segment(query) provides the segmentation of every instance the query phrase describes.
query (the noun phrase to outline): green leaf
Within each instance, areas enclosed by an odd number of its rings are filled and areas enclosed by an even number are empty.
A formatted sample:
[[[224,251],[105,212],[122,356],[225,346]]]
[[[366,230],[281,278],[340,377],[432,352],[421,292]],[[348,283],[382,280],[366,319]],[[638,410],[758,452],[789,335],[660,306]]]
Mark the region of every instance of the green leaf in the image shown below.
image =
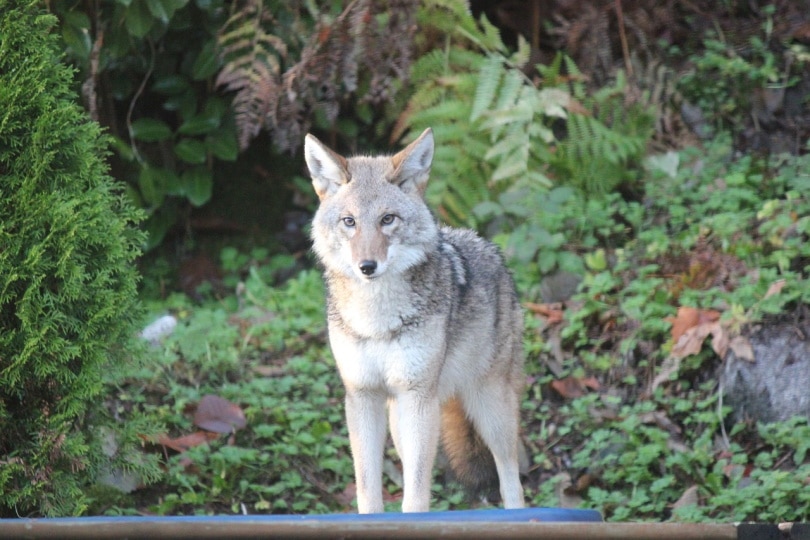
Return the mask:
[[[65,23],[62,29],[62,35],[66,44],[73,52],[76,58],[86,61],[89,57],[92,47],[92,41],[89,33],[90,21],[85,13],[77,11],[70,11],[64,14]]]
[[[142,197],[147,204],[154,207],[160,206],[166,196],[167,188],[172,182],[176,182],[175,173],[167,169],[147,166],[142,168],[139,177],[139,186]]]
[[[200,114],[187,120],[179,127],[178,132],[185,135],[198,135],[210,133],[218,128],[220,124],[220,118],[207,114]]]
[[[585,254],[584,259],[585,263],[589,269],[598,272],[603,271],[607,268],[607,264],[606,257],[604,249],[600,248],[595,251]]]
[[[189,83],[185,76],[178,74],[173,74],[166,76],[157,78],[152,86],[152,90],[158,93],[170,95],[177,95],[189,89]]]
[[[126,28],[131,35],[138,38],[144,37],[151,29],[154,22],[154,18],[144,0],[134,0],[126,10],[125,19]]]
[[[201,164],[205,162],[207,155],[205,146],[202,141],[196,139],[182,138],[174,147],[174,152],[179,158],[188,163],[195,164]]]
[[[203,46],[193,64],[191,70],[191,75],[193,79],[198,81],[207,79],[215,74],[219,67],[219,56],[216,52],[216,39],[211,39]]]
[[[144,226],[147,233],[147,240],[144,249],[147,251],[161,244],[167,232],[171,228],[175,221],[176,216],[172,213],[162,211],[158,211],[150,216],[146,221]]]
[[[133,121],[130,127],[130,134],[132,138],[147,142],[154,142],[166,140],[172,137],[172,132],[169,126],[164,121],[146,117]]]
[[[162,1],[163,0],[145,0],[150,13],[157,19],[164,23],[164,24],[168,22],[170,15],[169,11]]]
[[[192,117],[196,113],[198,103],[196,94],[189,88],[188,90],[180,94],[169,97],[163,104],[163,109],[171,111],[176,111],[182,119],[186,119]]]
[[[65,25],[62,30],[62,36],[65,43],[72,52],[75,57],[83,61],[87,61],[89,57],[92,46],[89,35],[86,31],[67,25]]]
[[[119,137],[111,136],[111,142],[110,146],[119,156],[119,157],[125,161],[133,161],[135,158],[135,154],[130,144],[129,144],[120,138]]]
[[[187,197],[192,204],[197,207],[201,206],[210,200],[212,194],[213,182],[213,176],[211,171],[204,167],[196,167],[183,173],[182,177]]]
[[[216,158],[226,161],[234,161],[238,156],[238,141],[235,131],[231,128],[225,128],[223,127],[206,137],[205,142],[206,146]]]

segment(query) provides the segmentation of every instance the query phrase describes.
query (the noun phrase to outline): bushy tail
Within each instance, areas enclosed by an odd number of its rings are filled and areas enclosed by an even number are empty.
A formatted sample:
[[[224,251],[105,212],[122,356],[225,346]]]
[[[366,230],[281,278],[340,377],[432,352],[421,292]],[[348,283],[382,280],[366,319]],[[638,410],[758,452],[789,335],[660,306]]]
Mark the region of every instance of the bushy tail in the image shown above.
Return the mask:
[[[441,421],[443,449],[449,462],[453,478],[461,483],[469,491],[471,495],[491,497],[498,494],[499,481],[492,453],[482,439],[467,416],[461,403],[456,397],[443,403]]]

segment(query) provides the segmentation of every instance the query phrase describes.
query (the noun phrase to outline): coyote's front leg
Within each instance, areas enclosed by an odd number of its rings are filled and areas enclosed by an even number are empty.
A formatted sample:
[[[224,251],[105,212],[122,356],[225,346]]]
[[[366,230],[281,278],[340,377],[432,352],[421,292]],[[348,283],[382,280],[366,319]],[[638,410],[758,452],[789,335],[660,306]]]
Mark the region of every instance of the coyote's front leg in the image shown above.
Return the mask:
[[[353,390],[347,388],[346,403],[346,415],[355,472],[358,510],[362,514],[383,512],[382,485],[382,465],[386,433],[385,398],[383,394],[371,391]]]
[[[425,512],[429,510],[432,479],[432,471],[438,444],[440,424],[440,405],[438,397],[434,395],[425,396],[418,391],[410,390],[397,395],[392,401],[391,406],[397,409],[391,412],[392,420],[396,415],[396,427],[391,427],[399,432],[395,435],[399,442],[397,446],[403,469],[403,499],[402,508],[403,512]]]

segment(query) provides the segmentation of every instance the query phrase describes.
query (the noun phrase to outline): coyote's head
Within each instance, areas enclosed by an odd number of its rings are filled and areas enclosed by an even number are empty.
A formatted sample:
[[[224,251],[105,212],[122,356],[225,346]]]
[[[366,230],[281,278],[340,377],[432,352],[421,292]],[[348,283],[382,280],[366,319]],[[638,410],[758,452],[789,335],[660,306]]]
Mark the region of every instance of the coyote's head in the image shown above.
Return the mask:
[[[305,140],[305,157],[320,204],[313,221],[312,234],[315,252],[328,270],[364,280],[376,279],[387,273],[398,273],[424,261],[428,252],[434,250],[438,232],[436,224],[423,198],[430,171],[434,148],[432,131],[428,128],[420,137],[400,152],[391,156],[345,158],[330,150],[309,133]]]

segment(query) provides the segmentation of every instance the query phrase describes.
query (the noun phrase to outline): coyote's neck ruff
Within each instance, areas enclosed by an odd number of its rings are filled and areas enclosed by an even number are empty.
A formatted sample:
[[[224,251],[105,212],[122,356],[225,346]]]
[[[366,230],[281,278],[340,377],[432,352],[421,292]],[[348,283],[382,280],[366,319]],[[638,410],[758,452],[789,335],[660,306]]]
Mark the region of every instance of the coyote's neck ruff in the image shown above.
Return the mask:
[[[382,512],[382,462],[385,437],[385,407],[388,403],[392,437],[403,464],[404,488],[403,511],[426,511],[429,506],[431,475],[441,426],[443,444],[458,478],[481,489],[493,479],[496,470],[505,507],[522,507],[523,497],[518,471],[518,403],[523,384],[522,317],[511,279],[496,248],[470,231],[438,226],[423,198],[433,154],[433,133],[427,129],[417,140],[395,156],[342,158],[309,134],[305,143],[305,156],[320,203],[312,225],[313,248],[324,267],[330,344],[346,390],[346,413],[354,462],[360,512]]]

